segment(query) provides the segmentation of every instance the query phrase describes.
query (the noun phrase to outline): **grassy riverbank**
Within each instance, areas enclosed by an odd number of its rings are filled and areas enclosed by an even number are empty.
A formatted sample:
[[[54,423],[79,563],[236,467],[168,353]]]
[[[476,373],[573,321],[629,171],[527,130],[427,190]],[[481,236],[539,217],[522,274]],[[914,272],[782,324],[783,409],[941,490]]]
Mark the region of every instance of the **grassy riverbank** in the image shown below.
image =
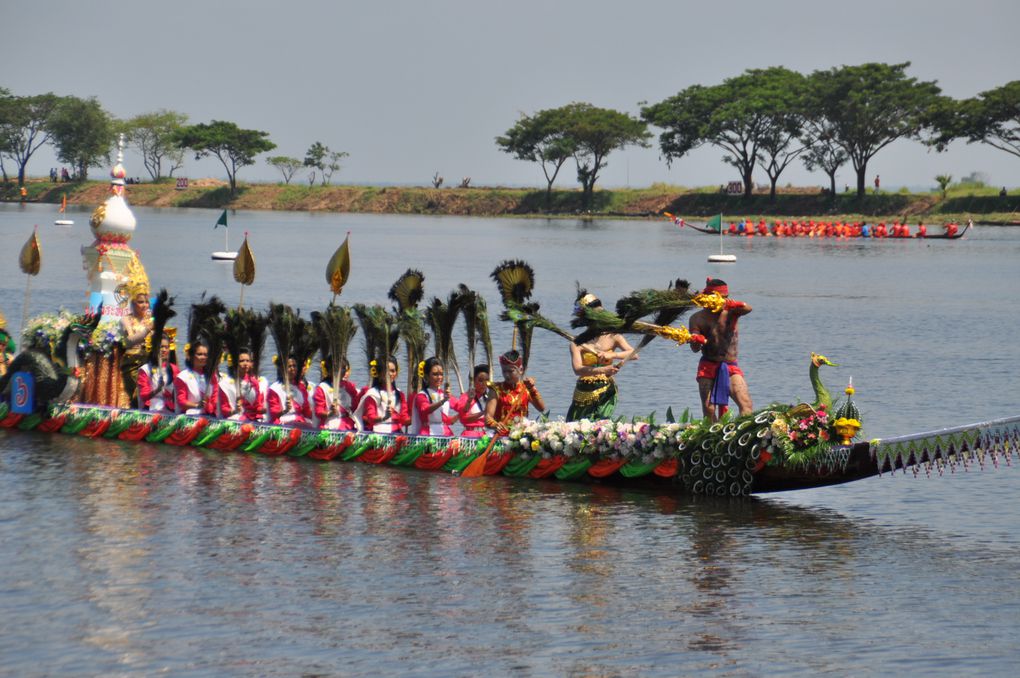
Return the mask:
[[[871,193],[859,199],[850,192],[831,197],[814,188],[785,188],[771,201],[767,192],[754,194],[750,199],[722,194],[716,188],[687,188],[656,184],[649,188],[597,190],[590,209],[583,209],[580,190],[555,190],[549,195],[542,189],[490,187],[459,188],[339,186],[313,187],[295,184],[241,184],[233,197],[224,182],[208,179],[191,181],[188,190],[177,190],[173,181],[128,185],[128,199],[132,205],[160,207],[189,207],[304,211],[529,217],[590,215],[594,217],[654,218],[667,211],[693,220],[721,213],[727,219],[742,217],[773,219],[803,217],[848,220],[903,220],[928,223],[961,222],[969,218],[985,223],[1020,224],[1020,195],[999,196],[997,189],[981,186],[951,187],[944,199],[940,193]],[[70,204],[95,206],[104,200],[110,184],[106,181],[56,184],[40,179],[26,183],[28,201],[58,204],[65,193]],[[10,185],[0,193],[4,201],[19,201],[19,189]]]

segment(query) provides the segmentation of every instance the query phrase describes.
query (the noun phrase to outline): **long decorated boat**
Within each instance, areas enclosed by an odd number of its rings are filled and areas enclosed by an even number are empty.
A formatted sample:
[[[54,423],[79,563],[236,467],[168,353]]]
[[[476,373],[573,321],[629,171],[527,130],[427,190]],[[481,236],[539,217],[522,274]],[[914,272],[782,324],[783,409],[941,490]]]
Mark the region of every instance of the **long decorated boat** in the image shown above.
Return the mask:
[[[7,403],[0,403],[0,428],[25,432],[76,435],[88,438],[151,443],[241,453],[299,457],[322,461],[350,461],[444,473],[603,483],[681,493],[734,496],[821,487],[865,479],[885,473],[911,470],[928,474],[961,471],[1009,463],[1020,446],[1020,416],[904,436],[845,445],[830,444],[805,457],[791,452],[787,414],[777,410],[764,410],[752,416],[711,424],[604,421],[558,422],[523,421],[501,439],[409,435],[310,430],[290,426],[220,420],[202,416],[168,414],[73,403],[53,406],[43,414],[13,415]],[[477,473],[465,473],[474,464]]]
[[[883,225],[877,230],[873,228],[862,228],[861,224],[839,224],[838,228],[830,222],[815,222],[781,222],[766,226],[763,221],[750,229],[731,223],[731,228],[722,230],[723,235],[734,236],[836,238],[860,239],[892,239],[961,240],[974,225],[970,220],[961,230],[956,224],[946,224],[940,233],[929,233],[926,228],[910,232],[907,224],[895,224],[887,230]],[[688,222],[667,213],[677,226],[689,228],[697,232],[716,236],[720,235],[721,223],[701,225]]]

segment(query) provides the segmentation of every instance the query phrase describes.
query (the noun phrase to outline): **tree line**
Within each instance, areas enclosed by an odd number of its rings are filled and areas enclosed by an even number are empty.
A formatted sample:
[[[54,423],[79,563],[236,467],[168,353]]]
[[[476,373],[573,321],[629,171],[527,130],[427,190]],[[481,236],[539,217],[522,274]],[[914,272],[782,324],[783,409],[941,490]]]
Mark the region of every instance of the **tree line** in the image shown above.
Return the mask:
[[[668,166],[706,144],[722,151],[722,160],[740,172],[745,196],[751,195],[756,168],[768,174],[772,199],[781,174],[797,159],[810,171],[822,171],[829,179],[829,190],[835,195],[835,174],[848,162],[855,172],[857,194],[863,197],[868,164],[877,153],[898,139],[911,139],[943,152],[954,139],[985,144],[1020,157],[1020,80],[959,101],[943,94],[936,82],[921,81],[907,74],[910,62],[896,64],[870,63],[819,70],[806,75],[781,67],[753,69],[714,85],[693,85],[657,103],[639,102],[639,116],[580,102],[521,115],[517,122],[495,140],[498,149],[520,160],[538,163],[545,177],[548,196],[564,165],[571,159],[587,206],[611,152],[633,145],[650,147],[651,127],[659,128],[658,147]],[[77,178],[85,178],[88,168],[108,162],[117,135],[122,132],[140,154],[153,181],[182,168],[185,150],[197,157],[216,156],[224,167],[234,194],[238,169],[253,164],[257,155],[276,149],[267,132],[243,129],[225,120],[188,126],[186,114],[163,110],[120,121],[105,112],[95,98],[61,97],[51,93],[19,97],[0,87],[0,171],[8,182],[7,160],[17,167],[18,184],[23,184],[28,161],[43,144],[52,143],[60,160],[74,167]],[[304,157],[270,156],[266,162],[280,171],[287,184],[302,167],[311,169],[310,182],[327,186],[347,154],[315,141]]]

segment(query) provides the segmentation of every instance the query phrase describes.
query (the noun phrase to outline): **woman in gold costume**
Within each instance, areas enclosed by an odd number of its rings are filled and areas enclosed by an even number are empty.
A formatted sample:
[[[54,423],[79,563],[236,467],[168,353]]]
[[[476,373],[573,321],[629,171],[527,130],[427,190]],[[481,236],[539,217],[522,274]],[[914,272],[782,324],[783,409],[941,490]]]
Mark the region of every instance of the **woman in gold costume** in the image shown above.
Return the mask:
[[[137,284],[129,287],[130,293],[130,313],[122,318],[121,324],[124,336],[124,352],[121,358],[120,365],[125,393],[131,403],[135,402],[139,369],[146,361],[148,354],[145,348],[145,341],[152,331],[153,323],[150,312],[148,288]]]
[[[595,420],[611,418],[616,406],[618,394],[614,378],[620,367],[613,362],[628,359],[637,359],[636,354],[631,357],[634,350],[621,334],[605,334],[582,346],[570,344],[573,371],[577,377],[573,398],[566,417],[567,422],[583,419]],[[574,314],[579,314],[583,308],[601,307],[602,303],[596,296],[579,288]]]

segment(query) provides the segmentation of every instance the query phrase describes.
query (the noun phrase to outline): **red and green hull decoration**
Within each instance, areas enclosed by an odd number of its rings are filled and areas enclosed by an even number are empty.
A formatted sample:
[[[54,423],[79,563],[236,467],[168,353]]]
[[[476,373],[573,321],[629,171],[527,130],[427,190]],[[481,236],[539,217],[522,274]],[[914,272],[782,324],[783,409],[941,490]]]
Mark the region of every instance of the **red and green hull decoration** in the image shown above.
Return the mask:
[[[747,416],[717,423],[692,422],[660,424],[638,421],[522,422],[493,444],[484,461],[483,475],[581,482],[596,482],[665,489],[671,492],[729,496],[831,485],[911,468],[915,474],[952,473],[1010,463],[1020,449],[1020,416],[914,435],[843,445],[828,441],[806,449],[789,438],[789,416],[781,410],[763,410]],[[0,428],[192,447],[221,451],[307,458],[322,462],[340,460],[459,474],[490,447],[490,439],[396,435],[315,430],[77,404],[56,405],[40,416],[12,414],[7,404],[0,402]]]

